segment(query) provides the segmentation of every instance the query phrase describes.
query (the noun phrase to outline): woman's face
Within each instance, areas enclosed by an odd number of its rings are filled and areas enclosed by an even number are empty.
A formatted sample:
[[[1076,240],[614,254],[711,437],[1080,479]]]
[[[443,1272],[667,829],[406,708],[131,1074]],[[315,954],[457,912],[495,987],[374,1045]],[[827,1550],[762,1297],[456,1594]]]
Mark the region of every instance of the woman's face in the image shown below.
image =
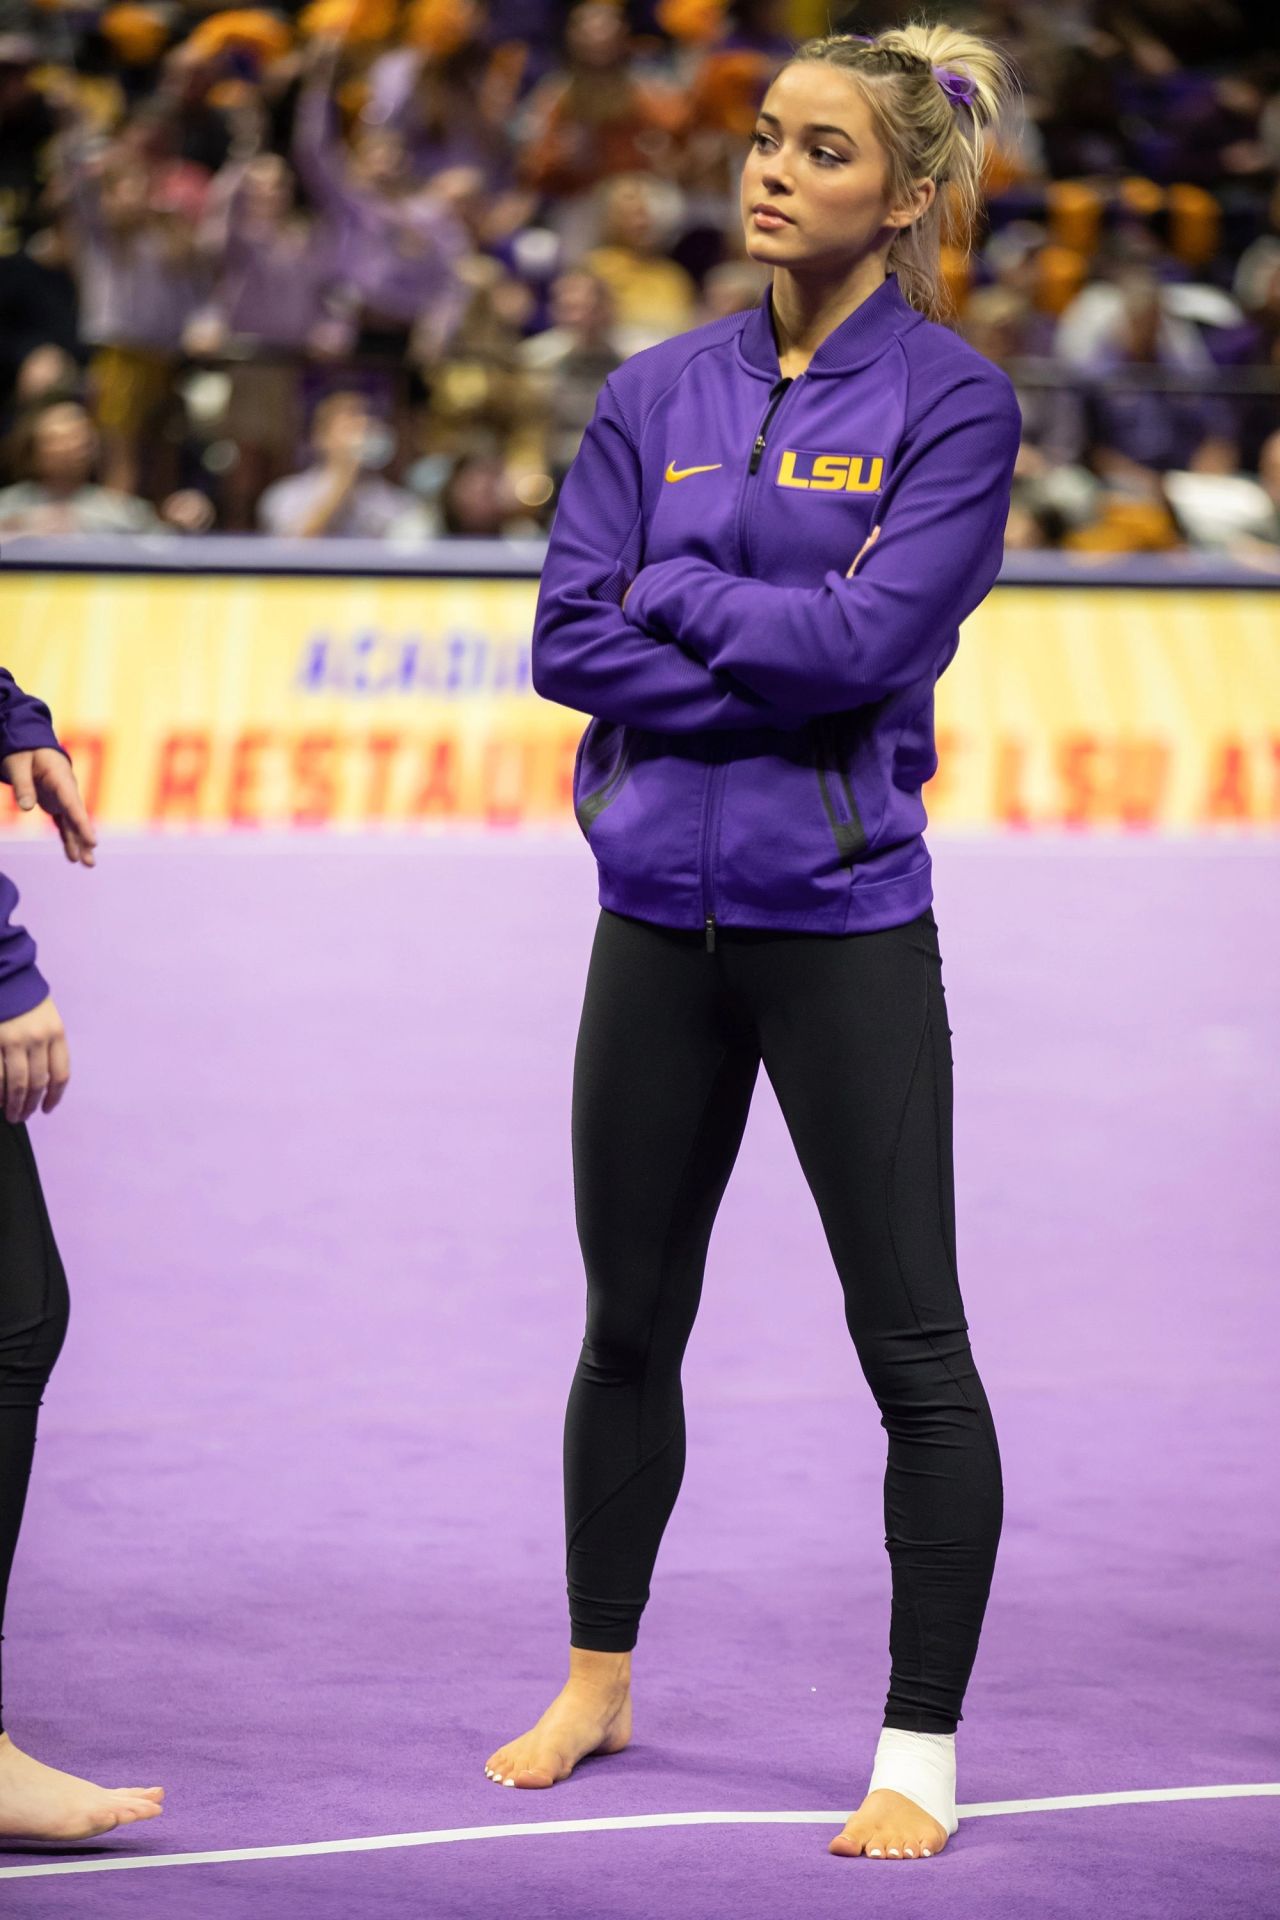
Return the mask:
[[[894,232],[924,207],[904,211],[895,221],[886,186],[888,158],[872,130],[870,114],[861,88],[839,69],[825,62],[797,62],[784,69],[771,84],[761,108],[741,182],[741,207],[747,256],[772,266],[836,268],[871,251],[881,235],[886,245]],[[753,210],[760,206],[771,210],[765,217]]]

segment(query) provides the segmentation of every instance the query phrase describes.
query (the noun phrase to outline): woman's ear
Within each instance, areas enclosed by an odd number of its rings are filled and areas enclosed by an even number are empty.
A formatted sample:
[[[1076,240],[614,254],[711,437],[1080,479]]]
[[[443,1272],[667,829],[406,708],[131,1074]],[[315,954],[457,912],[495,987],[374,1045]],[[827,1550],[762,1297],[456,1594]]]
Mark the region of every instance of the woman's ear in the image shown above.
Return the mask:
[[[913,197],[907,205],[892,210],[887,217],[886,224],[903,229],[913,224],[927,212],[937,193],[937,184],[932,178],[925,178],[914,182]]]

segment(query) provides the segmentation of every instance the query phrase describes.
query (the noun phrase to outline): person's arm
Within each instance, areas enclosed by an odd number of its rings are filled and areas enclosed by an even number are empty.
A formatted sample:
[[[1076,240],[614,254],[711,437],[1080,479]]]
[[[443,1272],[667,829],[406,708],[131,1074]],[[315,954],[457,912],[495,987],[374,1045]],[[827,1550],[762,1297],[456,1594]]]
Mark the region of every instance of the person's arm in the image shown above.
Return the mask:
[[[639,627],[691,649],[713,669],[727,670],[762,697],[816,714],[872,704],[946,666],[953,633],[986,595],[999,572],[1013,467],[1019,443],[1020,413],[1009,384],[970,377],[928,407],[908,439],[879,506],[879,535],[854,577],[832,570],[815,589],[771,585],[725,573],[705,560],[676,558],[642,569],[629,596],[626,615]]]
[[[90,158],[91,134],[88,118],[80,101],[78,86],[69,73],[54,70],[42,89],[59,126],[51,144],[53,187],[59,200],[66,205],[84,232],[99,238],[101,231],[100,178]]]
[[[337,57],[309,75],[300,92],[295,110],[291,153],[294,166],[308,193],[318,208],[331,215],[343,214],[359,198],[348,186],[338,148],[329,131],[329,87]]]
[[[641,478],[637,456],[607,381],[560,494],[543,566],[532,643],[532,681],[542,697],[598,717],[661,733],[770,728],[792,732],[805,724],[805,716],[792,709],[783,711],[676,645],[657,645],[619,606],[636,572],[642,545]]]

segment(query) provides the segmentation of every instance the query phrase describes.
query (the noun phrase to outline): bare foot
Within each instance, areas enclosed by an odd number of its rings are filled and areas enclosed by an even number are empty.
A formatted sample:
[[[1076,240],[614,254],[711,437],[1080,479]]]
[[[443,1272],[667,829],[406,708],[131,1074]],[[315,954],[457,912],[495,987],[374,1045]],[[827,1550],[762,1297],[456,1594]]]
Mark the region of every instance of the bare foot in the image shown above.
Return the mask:
[[[830,1842],[829,1851],[835,1854],[890,1858],[928,1857],[939,1853],[946,1845],[948,1836],[944,1828],[907,1797],[887,1789],[877,1789],[866,1796],[859,1809],[850,1816],[843,1831]]]
[[[629,1656],[597,1656],[583,1660],[571,1649],[571,1674],[563,1689],[530,1731],[496,1750],[486,1763],[486,1773],[497,1783],[513,1787],[546,1788],[569,1776],[580,1759],[589,1754],[612,1754],[626,1747],[632,1734],[632,1707],[629,1677]]]
[[[0,1836],[72,1841],[92,1837],[136,1821],[153,1818],[163,1812],[164,1787],[107,1788],[50,1767],[21,1751],[6,1734],[0,1734]]]

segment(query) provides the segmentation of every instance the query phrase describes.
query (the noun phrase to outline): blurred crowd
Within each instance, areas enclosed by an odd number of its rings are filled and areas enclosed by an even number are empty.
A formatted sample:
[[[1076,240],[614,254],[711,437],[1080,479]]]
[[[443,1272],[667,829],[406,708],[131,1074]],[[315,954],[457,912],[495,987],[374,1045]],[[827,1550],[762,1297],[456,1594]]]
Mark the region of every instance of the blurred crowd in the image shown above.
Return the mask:
[[[793,44],[827,27],[875,33],[919,8],[793,0],[311,0],[303,7],[220,8],[202,0],[47,1],[29,8],[0,0],[0,533],[262,531],[301,538],[353,534],[410,544],[429,536],[541,537],[604,377],[637,349],[759,300],[768,277],[743,251],[735,184],[760,98]],[[1010,546],[1102,552],[1204,548],[1280,563],[1280,54],[1272,8],[1241,0],[942,0],[926,12],[992,36],[1014,59],[1021,107],[985,153],[986,209],[970,250],[945,260],[954,326],[1014,379],[1026,422],[1007,537]]]

